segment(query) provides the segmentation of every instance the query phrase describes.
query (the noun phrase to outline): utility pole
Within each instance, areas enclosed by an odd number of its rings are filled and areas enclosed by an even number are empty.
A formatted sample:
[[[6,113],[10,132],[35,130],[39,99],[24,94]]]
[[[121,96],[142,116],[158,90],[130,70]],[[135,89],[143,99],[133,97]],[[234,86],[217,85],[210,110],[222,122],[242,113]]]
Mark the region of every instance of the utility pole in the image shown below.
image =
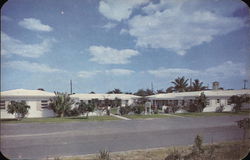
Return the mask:
[[[243,89],[247,89],[246,85],[248,81],[247,80],[243,80],[244,84],[244,85]]]
[[[72,80],[70,80],[70,93],[72,96]]]
[[[192,78],[190,78],[190,90],[192,90]]]
[[[151,82],[151,90],[154,94],[153,82]]]

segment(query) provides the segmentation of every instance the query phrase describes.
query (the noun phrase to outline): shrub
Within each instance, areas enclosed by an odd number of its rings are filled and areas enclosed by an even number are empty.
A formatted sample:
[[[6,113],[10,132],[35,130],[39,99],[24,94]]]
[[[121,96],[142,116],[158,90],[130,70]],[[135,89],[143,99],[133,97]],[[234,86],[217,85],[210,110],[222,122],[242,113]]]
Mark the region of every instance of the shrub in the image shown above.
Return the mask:
[[[144,110],[144,106],[142,105],[137,105],[133,107],[132,110],[135,114],[141,114]]]
[[[182,158],[180,152],[178,150],[174,149],[165,159],[166,160],[181,160]]]
[[[179,108],[179,106],[173,105],[172,108],[172,112],[175,113]]]
[[[111,160],[109,153],[109,151],[108,151],[104,149],[105,150],[100,150],[99,153],[98,160]]]
[[[28,109],[30,108],[29,104],[28,106],[25,101],[18,102],[14,101],[10,101],[12,102],[8,105],[7,110],[7,112],[12,114],[16,114],[16,115],[19,121],[22,118],[26,117],[24,116],[28,113]]]
[[[221,113],[223,111],[224,107],[225,106],[221,105],[217,108],[216,107],[216,112]]]
[[[197,110],[197,105],[194,104],[194,103],[191,103],[191,105],[190,103],[188,107],[186,107],[186,110],[189,112],[196,112]]]
[[[197,135],[194,141],[193,151],[199,153],[203,153],[204,151],[202,146],[203,140],[201,136],[199,135]]]
[[[121,107],[120,110],[120,114],[123,115],[128,114],[131,110],[132,109],[128,106],[124,106],[126,107]]]
[[[250,118],[244,118],[244,119],[237,121],[237,123],[238,127],[243,129],[244,130],[243,135],[243,139],[244,139],[248,138],[246,137],[250,135],[246,134],[248,133],[246,132],[250,130]]]
[[[72,109],[66,113],[66,116],[76,116],[80,115],[80,113],[77,107],[76,107]]]

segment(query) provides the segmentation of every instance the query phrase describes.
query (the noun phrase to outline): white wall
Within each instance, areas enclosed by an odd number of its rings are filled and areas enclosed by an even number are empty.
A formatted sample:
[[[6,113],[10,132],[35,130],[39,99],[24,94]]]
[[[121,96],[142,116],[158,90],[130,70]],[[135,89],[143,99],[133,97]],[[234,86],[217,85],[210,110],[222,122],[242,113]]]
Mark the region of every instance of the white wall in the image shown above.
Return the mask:
[[[29,111],[28,109],[28,114],[25,116],[29,118],[33,117],[31,118],[48,117],[54,117],[55,115],[53,111],[48,109],[42,109],[41,106],[41,100],[49,100],[47,99],[38,99],[36,100],[25,100],[27,105],[31,106],[30,107]],[[13,115],[7,112],[7,107],[11,100],[5,100],[5,109],[1,109],[1,119],[15,118],[15,115]],[[12,100],[14,101],[17,99],[13,100],[15,99]],[[2,100],[4,100],[3,98]]]

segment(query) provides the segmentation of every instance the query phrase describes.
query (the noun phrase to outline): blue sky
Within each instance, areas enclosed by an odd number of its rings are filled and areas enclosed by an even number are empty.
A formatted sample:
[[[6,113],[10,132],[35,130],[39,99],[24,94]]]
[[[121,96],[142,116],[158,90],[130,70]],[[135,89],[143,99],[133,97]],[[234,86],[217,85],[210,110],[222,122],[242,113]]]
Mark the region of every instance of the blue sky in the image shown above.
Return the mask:
[[[151,81],[156,89],[165,89],[172,85],[171,81],[179,76],[200,80],[211,87],[212,81],[219,81],[222,88],[229,89],[241,89],[243,85],[243,80],[247,79],[250,84],[250,55],[249,32],[250,24],[248,7],[239,0],[213,0],[209,1],[195,0],[107,0],[100,1],[93,0],[10,0],[2,7],[1,18],[1,91],[20,88],[31,89],[43,88],[48,91],[58,91],[69,92],[69,80],[73,80],[73,92],[80,93],[87,93],[91,91],[102,93],[118,88],[126,92],[134,92],[141,88],[151,88]]]

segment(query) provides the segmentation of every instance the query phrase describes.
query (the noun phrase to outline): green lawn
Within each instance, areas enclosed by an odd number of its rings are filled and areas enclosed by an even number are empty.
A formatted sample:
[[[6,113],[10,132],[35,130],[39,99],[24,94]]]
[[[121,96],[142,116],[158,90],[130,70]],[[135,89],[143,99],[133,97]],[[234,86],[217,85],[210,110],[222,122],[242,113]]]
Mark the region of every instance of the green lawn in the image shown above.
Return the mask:
[[[238,113],[230,112],[223,112],[219,113],[213,112],[204,112],[198,113],[200,112],[190,113],[177,113],[173,115],[175,115],[187,117],[194,117],[209,116],[227,116],[225,115],[229,116],[242,115],[250,115],[250,111],[242,111]]]
[[[88,120],[84,117],[67,117],[61,118],[57,117],[47,118],[25,118],[19,121],[17,120],[1,120],[1,123],[31,123],[35,122],[40,123],[60,123],[69,122],[84,121],[82,122],[91,121],[97,121],[116,120],[121,120],[117,118],[112,116],[89,116]],[[249,115],[250,117],[250,111],[242,111],[238,113],[230,112],[225,112],[219,113],[211,112],[191,113],[179,113],[173,114],[173,116],[169,115],[160,114],[144,115],[122,115],[130,119],[141,119],[160,118],[169,118],[173,117],[175,116],[174,115],[186,117],[192,117],[211,116],[226,116],[245,115]],[[115,109],[113,107],[113,113]],[[111,112],[112,114],[112,109]]]
[[[116,108],[111,108],[111,112],[112,114],[116,114],[117,112],[117,108],[115,107]]]
[[[131,119],[140,119],[155,118],[169,118],[172,116],[160,114],[153,114],[151,115],[125,115],[123,116]]]
[[[89,118],[88,119],[84,117],[65,117],[61,118],[57,117],[45,118],[25,118],[19,121],[17,120],[1,120],[1,123],[31,123],[35,122],[40,123],[57,123],[72,122],[83,121],[81,122],[92,121],[100,121],[113,120],[117,120],[119,119],[111,116],[89,116]]]

